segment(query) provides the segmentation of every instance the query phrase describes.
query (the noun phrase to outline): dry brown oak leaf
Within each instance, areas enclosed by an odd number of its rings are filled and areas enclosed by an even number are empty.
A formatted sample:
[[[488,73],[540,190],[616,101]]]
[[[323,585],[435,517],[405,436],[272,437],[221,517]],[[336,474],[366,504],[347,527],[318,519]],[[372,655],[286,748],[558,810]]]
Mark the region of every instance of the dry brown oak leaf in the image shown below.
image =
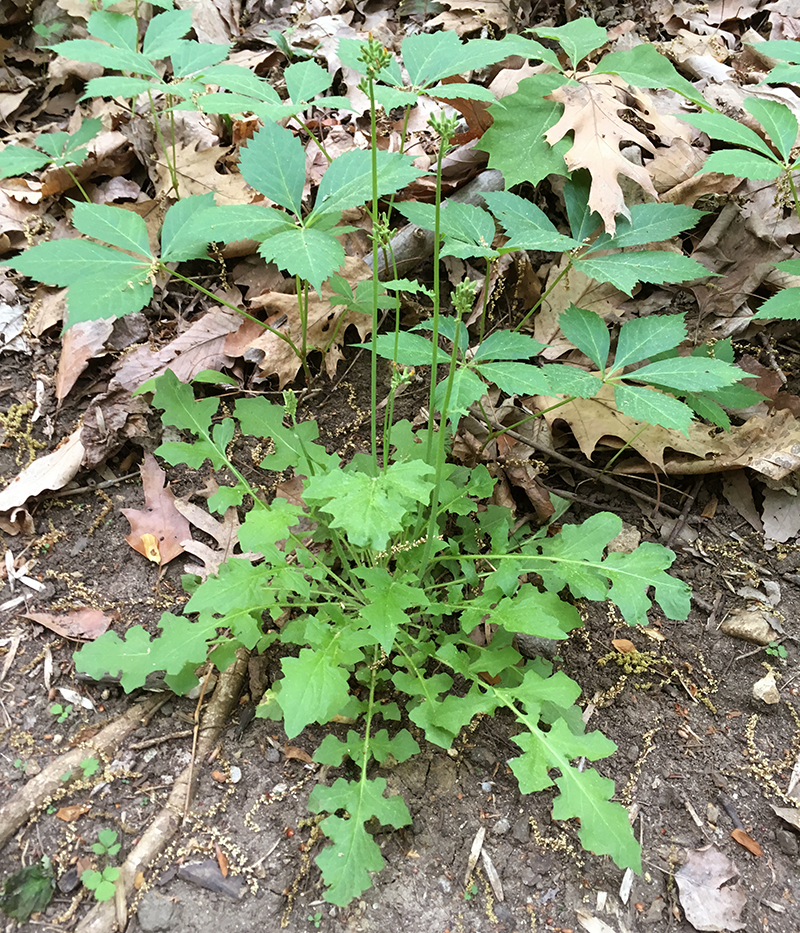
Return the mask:
[[[154,457],[147,453],[141,467],[141,472],[145,502],[145,509],[121,509],[122,514],[127,518],[131,526],[131,532],[125,539],[131,547],[149,560],[162,566],[184,552],[182,542],[191,538],[190,524],[176,508],[174,495],[169,487],[165,487],[166,474],[158,465]]]
[[[656,112],[649,97],[640,91],[634,92],[620,79],[613,75],[589,75],[576,84],[565,84],[546,97],[565,106],[560,120],[544,136],[551,147],[571,131],[574,135],[573,145],[565,155],[566,166],[571,171],[586,167],[592,176],[588,206],[603,219],[607,231],[613,236],[618,213],[629,217],[618,175],[628,176],[655,200],[659,198],[647,168],[629,161],[619,149],[623,142],[633,143],[655,155],[658,147],[637,126],[646,127],[651,136],[668,145],[676,138],[690,138],[686,127],[673,118],[662,116]]]

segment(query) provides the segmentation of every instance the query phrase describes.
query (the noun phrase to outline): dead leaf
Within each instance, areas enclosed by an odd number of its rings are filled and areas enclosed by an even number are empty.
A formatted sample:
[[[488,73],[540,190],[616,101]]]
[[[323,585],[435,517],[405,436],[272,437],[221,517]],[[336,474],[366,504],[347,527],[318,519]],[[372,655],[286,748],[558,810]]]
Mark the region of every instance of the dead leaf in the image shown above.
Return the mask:
[[[284,745],[283,750],[284,754],[287,759],[296,759],[308,763],[313,763],[313,758],[305,751],[301,748],[289,745]]]
[[[65,398],[90,360],[99,355],[104,349],[107,341],[113,330],[114,318],[107,318],[77,323],[68,329],[62,336],[62,347],[56,377],[56,396],[60,402]]]
[[[219,843],[215,842],[215,848],[217,860],[222,876],[227,877],[229,869],[228,860]]]
[[[77,428],[50,454],[38,458],[9,483],[0,494],[0,514],[11,512],[45,490],[54,490],[62,488],[77,474],[84,456],[84,449],[81,439],[81,428]]]
[[[94,640],[107,630],[111,621],[110,617],[103,611],[87,608],[73,610],[64,614],[37,612],[29,613],[23,616],[66,638],[88,640]]]
[[[629,639],[613,639],[611,643],[614,648],[621,653],[630,653],[637,650],[635,645]]]
[[[220,370],[231,366],[235,360],[225,351],[226,338],[240,327],[242,319],[234,313],[219,306],[211,309],[179,336],[155,352],[147,345],[134,351],[125,358],[116,373],[114,383],[132,392],[149,379],[162,374],[169,366],[181,382],[187,382],[200,371],[207,369]]]
[[[147,555],[147,543],[142,539],[148,536],[155,536],[161,565],[168,563],[184,551],[182,543],[191,537],[191,530],[188,522],[175,507],[175,497],[169,488],[165,486],[166,474],[158,465],[154,457],[147,453],[141,467],[145,506],[144,510],[130,509],[120,509],[131,524],[131,532],[125,539],[133,549],[152,560],[153,557]]]
[[[773,810],[780,818],[799,831],[800,831],[800,809],[792,807],[778,807],[772,804],[770,804]]]
[[[695,422],[690,425],[687,436],[678,431],[644,423],[628,417],[617,410],[614,402],[613,387],[604,384],[593,399],[577,399],[543,415],[548,423],[566,421],[585,456],[590,459],[601,439],[606,446],[619,447],[624,443],[637,451],[644,460],[671,475],[694,475],[723,472],[746,466],[774,480],[780,480],[800,468],[800,424],[788,410],[778,411],[765,417],[755,417],[723,434],[714,427]],[[619,464],[616,471],[636,475],[650,470],[648,466],[638,461]],[[540,397],[534,406],[542,411],[560,400]]]
[[[343,358],[339,348],[348,326],[354,325],[363,340],[372,325],[368,316],[354,311],[347,311],[342,305],[332,306],[329,300],[332,294],[330,283],[322,285],[321,297],[312,291],[309,295],[306,343],[309,351],[315,349],[323,353],[326,372],[331,376],[335,375],[338,361]],[[274,334],[245,320],[236,334],[231,334],[225,341],[225,351],[232,356],[241,356],[247,351],[257,351],[262,355],[257,364],[264,376],[277,375],[279,389],[295,378],[301,366],[298,356],[286,342]],[[299,346],[301,341],[301,328],[296,295],[270,292],[252,301],[251,307],[263,309],[271,325],[288,336]],[[371,276],[371,271],[364,261],[348,256],[340,274],[347,279],[354,291],[357,283]]]
[[[176,499],[174,504],[179,513],[193,525],[213,538],[219,544],[219,548],[215,549],[204,543],[193,539],[183,541],[184,550],[202,561],[204,566],[186,565],[186,572],[196,574],[205,580],[209,575],[218,573],[220,566],[229,559],[236,558],[254,561],[263,556],[252,552],[233,554],[238,542],[238,533],[240,525],[236,508],[232,506],[227,509],[221,521],[217,520],[204,509],[185,499]],[[212,479],[209,483],[209,496],[218,490],[218,486]]]
[[[59,809],[55,814],[57,818],[65,822],[73,822],[91,810],[91,805],[81,804],[66,806]]]
[[[617,214],[629,215],[618,179],[619,174],[630,178],[655,200],[659,198],[648,169],[629,161],[621,152],[622,142],[632,142],[653,155],[657,150],[655,144],[636,127],[638,122],[646,122],[651,135],[658,135],[667,146],[675,138],[690,138],[685,125],[672,118],[659,117],[649,97],[641,91],[634,92],[622,81],[614,76],[590,75],[577,84],[564,84],[545,98],[564,105],[565,110],[558,122],[544,136],[552,147],[569,132],[574,133],[573,145],[564,156],[569,171],[587,167],[592,174],[588,206],[601,216],[609,233],[614,235]]]
[[[713,846],[709,845],[700,849],[689,851],[685,863],[675,876],[681,903],[688,921],[698,931],[737,931],[745,928],[746,924],[739,919],[747,899],[739,883],[729,884],[739,874],[734,865],[725,855]]]
[[[762,857],[764,853],[760,845],[747,833],[743,829],[737,828],[731,832],[732,838],[754,855],[758,857]]]

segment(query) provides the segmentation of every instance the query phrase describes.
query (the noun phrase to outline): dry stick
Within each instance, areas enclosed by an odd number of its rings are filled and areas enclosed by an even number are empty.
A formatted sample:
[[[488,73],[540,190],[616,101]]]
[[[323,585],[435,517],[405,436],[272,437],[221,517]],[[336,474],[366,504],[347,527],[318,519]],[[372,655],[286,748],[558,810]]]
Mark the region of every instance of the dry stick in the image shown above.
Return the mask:
[[[685,525],[691,507],[695,501],[703,482],[704,477],[700,476],[696,481],[691,491],[687,497],[680,514],[674,522],[666,544],[667,547],[671,547],[674,541]]]
[[[167,802],[145,832],[122,866],[117,886],[119,897],[115,900],[126,903],[133,890],[136,877],[148,867],[169,844],[180,828],[182,814],[187,797],[194,794],[197,776],[189,765],[176,780]],[[197,747],[197,757],[201,759],[210,753],[236,705],[247,670],[249,651],[239,648],[235,663],[220,675],[216,689],[204,714]],[[122,912],[112,900],[96,904],[76,928],[75,933],[110,933],[117,923],[117,911]]]
[[[542,453],[594,478],[605,484],[624,492],[634,498],[640,499],[674,516],[679,516],[679,511],[652,497],[624,485],[609,477],[600,471],[585,466],[572,459],[565,456],[537,441],[528,438],[492,420],[486,425],[495,430],[501,431],[506,435]]]
[[[49,797],[83,777],[80,764],[95,751],[102,757],[108,759],[127,736],[141,726],[142,721],[161,700],[161,696],[154,696],[128,709],[126,713],[102,729],[94,738],[67,752],[26,783],[24,787],[0,808],[0,850],[35,810]],[[68,782],[62,779],[67,772],[72,772],[72,777]]]

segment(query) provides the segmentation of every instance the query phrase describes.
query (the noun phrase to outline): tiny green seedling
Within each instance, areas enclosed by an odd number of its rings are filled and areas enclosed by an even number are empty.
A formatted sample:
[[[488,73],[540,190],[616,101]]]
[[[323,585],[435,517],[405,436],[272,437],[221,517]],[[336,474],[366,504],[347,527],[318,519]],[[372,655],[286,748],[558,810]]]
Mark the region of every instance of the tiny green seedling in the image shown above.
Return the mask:
[[[765,651],[767,654],[777,658],[785,659],[787,656],[787,651],[785,647],[777,641],[773,640],[765,647]]]
[[[322,916],[321,912],[317,911],[316,913],[308,915],[307,919],[316,929],[320,928]]]
[[[93,757],[89,757],[81,761],[80,766],[83,772],[85,778],[91,777],[98,772],[100,765],[99,760]]]
[[[87,869],[81,876],[81,881],[87,889],[93,892],[96,900],[100,902],[111,900],[114,896],[115,892],[116,882],[120,874],[120,869],[114,866],[106,866],[101,872],[91,869]]]
[[[27,772],[28,762],[23,760],[19,758],[16,758],[13,763],[13,768],[20,770],[23,774]]]
[[[69,717],[72,712],[73,708],[72,704],[68,704],[66,707],[61,704],[55,703],[50,708],[50,712],[56,719],[59,724],[64,723]]]
[[[464,896],[465,901],[469,901],[478,894],[478,888],[477,883],[473,883],[468,889],[465,890],[463,897]]]
[[[98,842],[92,845],[92,849],[95,854],[109,858],[117,855],[122,845],[117,840],[117,833],[111,829],[103,829],[98,834]]]

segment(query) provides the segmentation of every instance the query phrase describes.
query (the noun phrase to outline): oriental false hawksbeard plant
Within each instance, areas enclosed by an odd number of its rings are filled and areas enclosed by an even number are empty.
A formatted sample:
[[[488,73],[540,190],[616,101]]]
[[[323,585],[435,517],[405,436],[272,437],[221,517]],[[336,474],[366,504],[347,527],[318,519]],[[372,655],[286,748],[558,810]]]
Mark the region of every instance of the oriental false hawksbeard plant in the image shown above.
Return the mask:
[[[554,65],[545,87],[527,85],[522,94],[539,93],[538,121],[559,116],[543,96],[556,85],[574,82],[554,53],[528,38],[461,43],[452,32],[408,37],[402,44],[405,71],[377,42],[342,44],[339,55],[364,76],[361,86],[370,102],[372,148],[337,156],[324,174],[311,211],[304,206],[305,154],[297,135],[275,122],[330,88],[329,76],[315,61],[297,62],[285,69],[291,106],[247,70],[221,64],[222,51],[183,38],[191,23],[185,11],[166,11],[152,20],[140,50],[138,34],[121,15],[97,10],[88,21],[94,39],[62,43],[60,53],[131,73],[91,81],[86,94],[147,94],[157,125],[176,108],[257,113],[265,123],[241,152],[240,170],[248,183],[277,206],[216,204],[212,193],[180,199],[165,213],[159,255],[152,252],[145,222],[135,213],[106,205],[76,203],[72,223],[87,237],[40,243],[7,264],[24,274],[68,288],[68,323],[139,310],[151,301],[156,273],[194,283],[177,270],[182,262],[207,258],[208,243],[255,238],[261,255],[296,277],[300,333],[273,332],[292,346],[308,375],[306,328],[309,292],[329,282],[336,304],[370,315],[372,409],[369,450],[346,461],[320,444],[316,422],[298,416],[297,397],[288,391],[281,406],[259,397],[236,400],[231,414],[168,371],[145,387],[165,423],[184,432],[185,441],[163,443],[156,452],[167,462],[199,469],[206,461],[235,479],[208,499],[211,511],[240,510],[239,552],[206,579],[184,578],[189,597],[181,615],[165,613],[155,638],[139,626],[102,636],[76,653],[77,668],[93,676],[119,671],[126,691],[138,687],[156,670],[178,694],[197,684],[196,670],[208,657],[224,671],[240,647],[258,651],[283,645],[282,676],[261,700],[259,716],[282,720],[289,739],[311,724],[346,719],[353,727],[330,732],[315,752],[315,761],[337,767],[349,758],[357,776],[315,786],[308,802],[329,842],[317,857],[329,901],[342,906],[365,891],[384,860],[367,823],[399,828],[411,822],[406,803],[388,793],[381,767],[418,754],[420,738],[447,749],[474,717],[502,712],[511,722],[518,753],[508,762],[524,794],[554,788],[553,818],[580,820],[575,829],[584,847],[640,871],[640,850],[610,778],[583,764],[609,757],[615,744],[582,722],[579,685],[545,658],[524,659],[515,646],[515,633],[560,641],[581,624],[577,600],[611,601],[630,625],[644,623],[654,604],[670,619],[687,618],[689,588],[667,573],[675,555],[659,544],[643,543],[630,554],[606,551],[622,524],[616,515],[601,512],[581,524],[530,530],[490,500],[495,483],[486,466],[457,466],[446,457],[461,413],[479,408],[489,383],[510,395],[550,397],[553,405],[606,392],[618,409],[643,422],[686,431],[697,414],[727,428],[726,408],[750,404],[756,394],[740,385],[729,342],[678,355],[687,333],[681,316],[648,317],[623,324],[614,352],[604,320],[592,312],[572,306],[560,317],[563,334],[592,362],[592,372],[565,365],[534,365],[543,344],[515,330],[472,336],[463,322],[473,309],[474,287],[466,281],[454,289],[452,316],[441,313],[439,257],[447,254],[491,263],[505,252],[528,249],[566,255],[567,265],[629,293],[640,282],[681,282],[707,273],[698,263],[672,251],[638,248],[669,239],[693,227],[702,212],[672,204],[631,205],[608,233],[590,207],[590,173],[574,171],[563,187],[569,231],[563,232],[536,206],[509,191],[488,195],[484,207],[441,203],[441,164],[456,125],[449,115],[430,119],[440,143],[434,205],[403,203],[405,217],[435,232],[433,288],[405,280],[360,282],[355,290],[342,276],[341,214],[366,202],[373,221],[373,270],[381,249],[391,250],[383,201],[421,174],[406,155],[377,150],[376,106],[409,107],[421,95],[487,98],[477,84],[441,85],[442,79],[519,53]],[[229,455],[237,432],[267,443],[263,470],[295,473],[303,495],[268,501]],[[409,367],[430,366],[429,422],[423,429],[392,419],[395,392],[410,376]],[[610,72],[695,93],[664,59],[635,51],[605,58]],[[428,291],[433,317],[413,331],[379,335],[379,310],[395,307],[402,291]],[[560,43],[574,69],[606,40],[603,31],[583,20],[541,34]],[[19,152],[10,155],[22,167],[76,159],[89,134],[83,130],[40,147],[27,163]],[[378,433],[378,356],[394,364],[383,430]],[[545,144],[537,130],[547,172],[566,174],[562,149]],[[497,132],[484,143],[495,160],[510,162],[507,146]],[[518,118],[521,112],[511,99],[498,114],[495,126]],[[171,80],[153,63],[171,56]],[[494,248],[498,226],[505,234],[502,247]],[[491,639],[470,637],[479,626]],[[566,504],[556,499],[554,521]]]

